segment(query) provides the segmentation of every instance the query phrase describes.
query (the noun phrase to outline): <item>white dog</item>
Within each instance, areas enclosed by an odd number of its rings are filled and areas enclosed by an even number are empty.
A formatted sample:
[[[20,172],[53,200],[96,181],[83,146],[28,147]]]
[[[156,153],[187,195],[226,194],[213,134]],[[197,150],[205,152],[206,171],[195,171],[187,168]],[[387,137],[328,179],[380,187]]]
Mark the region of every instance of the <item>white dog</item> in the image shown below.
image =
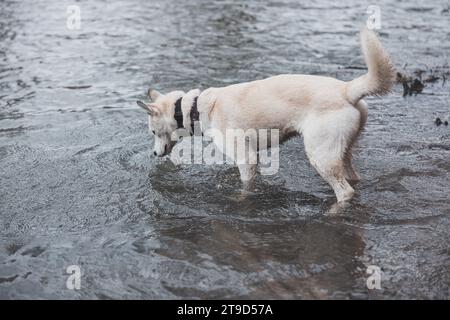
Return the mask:
[[[202,130],[212,128],[224,133],[227,128],[252,129],[279,129],[281,142],[299,133],[303,136],[306,153],[311,163],[322,177],[331,185],[339,202],[350,200],[355,192],[349,182],[359,182],[359,176],[355,171],[351,162],[351,152],[352,146],[366,123],[367,115],[367,105],[361,98],[371,95],[383,95],[389,93],[394,83],[394,69],[389,57],[374,32],[364,28],[360,33],[362,51],[369,71],[355,80],[347,82],[327,77],[307,75],[279,75],[262,80],[232,85],[221,88],[210,88],[202,92],[197,89],[188,92],[176,91],[164,95],[154,90],[149,90],[149,97],[153,102],[147,105],[138,100],[138,104],[149,113],[149,128],[155,138],[154,155],[163,156],[170,152],[175,142],[171,142],[171,135],[178,128],[191,128],[193,122],[200,119]],[[256,172],[256,163],[241,163],[237,165],[246,190],[251,188]],[[213,141],[225,152],[222,141]],[[257,155],[258,150],[251,149],[251,156]]]

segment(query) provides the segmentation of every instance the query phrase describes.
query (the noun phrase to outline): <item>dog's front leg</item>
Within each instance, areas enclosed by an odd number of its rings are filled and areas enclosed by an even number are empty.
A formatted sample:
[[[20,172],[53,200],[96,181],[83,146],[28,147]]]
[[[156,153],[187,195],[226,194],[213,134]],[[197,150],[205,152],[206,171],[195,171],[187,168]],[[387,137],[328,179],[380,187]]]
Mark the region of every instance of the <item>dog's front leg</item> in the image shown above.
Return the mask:
[[[243,189],[244,191],[249,192],[254,190],[254,185],[257,168],[256,164],[239,164],[238,166],[240,174],[240,177],[243,184]]]

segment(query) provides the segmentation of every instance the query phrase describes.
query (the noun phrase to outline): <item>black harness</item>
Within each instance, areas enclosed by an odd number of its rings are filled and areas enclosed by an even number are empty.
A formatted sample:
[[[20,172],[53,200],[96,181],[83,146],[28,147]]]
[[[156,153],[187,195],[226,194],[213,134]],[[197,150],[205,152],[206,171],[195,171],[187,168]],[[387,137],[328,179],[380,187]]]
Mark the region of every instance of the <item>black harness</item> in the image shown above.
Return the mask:
[[[177,123],[177,129],[182,128],[183,128],[183,114],[181,108],[181,104],[182,98],[181,98],[176,101],[175,106],[175,112],[174,117]],[[199,121],[199,114],[197,104],[198,97],[195,97],[193,103],[191,107],[190,113],[191,127],[193,133],[194,131],[194,125],[196,121]]]

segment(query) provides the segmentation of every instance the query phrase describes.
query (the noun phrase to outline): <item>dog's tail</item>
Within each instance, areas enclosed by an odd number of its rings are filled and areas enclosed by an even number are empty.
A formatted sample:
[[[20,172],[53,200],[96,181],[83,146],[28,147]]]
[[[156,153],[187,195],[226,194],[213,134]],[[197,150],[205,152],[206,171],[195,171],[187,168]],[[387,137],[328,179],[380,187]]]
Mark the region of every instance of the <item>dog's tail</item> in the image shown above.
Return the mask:
[[[346,94],[347,98],[352,104],[356,104],[361,99],[366,96],[373,95],[381,96],[390,93],[395,81],[395,76],[394,67],[387,53],[383,47],[374,31],[369,30],[364,27],[361,31],[360,35],[362,52],[369,72],[347,83]]]

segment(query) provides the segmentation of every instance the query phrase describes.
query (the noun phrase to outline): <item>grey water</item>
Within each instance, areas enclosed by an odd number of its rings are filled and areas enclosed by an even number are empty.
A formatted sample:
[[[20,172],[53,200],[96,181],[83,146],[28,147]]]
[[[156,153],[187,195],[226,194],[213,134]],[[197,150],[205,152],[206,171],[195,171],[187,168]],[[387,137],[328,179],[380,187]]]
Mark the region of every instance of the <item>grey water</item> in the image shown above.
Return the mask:
[[[332,190],[307,163],[301,138],[289,140],[281,149],[280,170],[276,175],[257,178],[258,192],[245,199],[237,199],[240,186],[238,170],[230,166],[175,166],[168,158],[156,159],[151,155],[152,139],[147,130],[147,117],[135,104],[151,86],[163,92],[226,85],[286,73],[319,74],[349,81],[365,72],[358,41],[358,31],[368,18],[367,2],[322,0],[306,1],[283,0],[255,1],[124,1],[27,1],[6,0],[0,1],[0,299],[213,299],[217,298],[306,299],[449,299],[450,269],[450,126],[435,126],[435,117],[450,118],[450,86],[447,80],[427,83],[422,94],[403,97],[400,84],[389,97],[366,99],[370,106],[368,122],[355,150],[355,163],[363,179],[356,187],[357,195],[347,208],[335,214],[329,214],[335,200]],[[378,0],[381,19],[380,37],[400,71],[431,70],[438,73],[449,68],[450,38],[450,11],[448,1],[410,1]],[[81,289],[67,289],[67,266],[78,265],[81,271]],[[75,4],[80,7],[80,29],[67,28],[67,6]],[[368,266],[381,269],[379,290],[367,288]]]

